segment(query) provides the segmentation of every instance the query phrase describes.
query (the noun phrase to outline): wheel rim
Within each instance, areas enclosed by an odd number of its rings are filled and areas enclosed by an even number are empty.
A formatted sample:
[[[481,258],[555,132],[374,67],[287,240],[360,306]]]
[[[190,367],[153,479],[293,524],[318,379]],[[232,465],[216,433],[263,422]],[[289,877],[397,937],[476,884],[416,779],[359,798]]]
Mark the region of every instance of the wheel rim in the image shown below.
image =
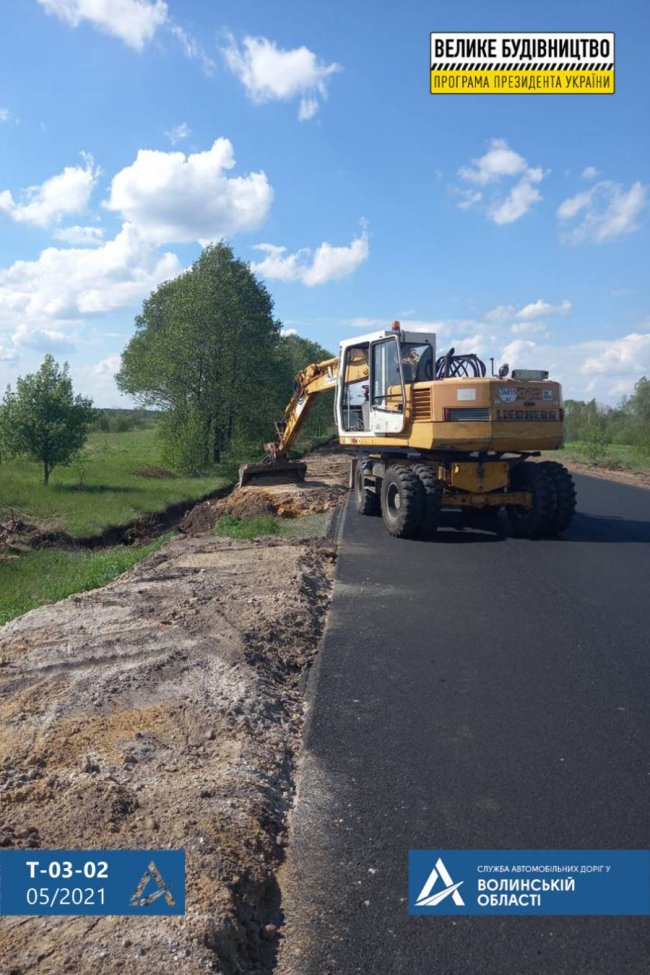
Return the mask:
[[[390,484],[386,493],[386,504],[389,515],[394,518],[398,516],[401,505],[401,498],[398,486],[394,484]]]

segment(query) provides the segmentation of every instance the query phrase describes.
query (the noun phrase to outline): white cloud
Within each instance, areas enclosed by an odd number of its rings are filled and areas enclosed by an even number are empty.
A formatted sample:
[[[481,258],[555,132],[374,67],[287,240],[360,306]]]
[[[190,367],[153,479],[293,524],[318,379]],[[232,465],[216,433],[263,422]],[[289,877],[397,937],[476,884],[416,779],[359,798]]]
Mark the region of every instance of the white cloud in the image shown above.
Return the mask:
[[[565,298],[559,305],[554,305],[541,299],[528,304],[523,307],[516,313],[516,317],[522,319],[529,319],[536,318],[542,315],[557,314],[566,314],[572,309],[572,303]]]
[[[511,368],[526,367],[548,369],[552,378],[562,383],[565,398],[588,399],[594,397],[600,402],[614,406],[624,394],[629,394],[640,376],[650,374],[650,323],[646,322],[639,325],[638,330],[617,338],[579,342],[568,345],[539,344],[531,340],[519,339],[504,346],[499,361],[508,361]]]
[[[483,200],[483,195],[481,191],[468,189],[459,189],[456,191],[459,198],[457,205],[459,209],[469,209],[479,204]]]
[[[214,72],[216,66],[214,62],[206,53],[198,41],[183,27],[170,21],[168,21],[168,28],[171,33],[179,43],[185,55],[191,60],[197,61],[201,66],[206,75],[211,76]]]
[[[20,329],[29,325],[41,330],[49,327],[49,322],[56,331],[63,323],[78,325],[80,316],[110,311],[117,308],[136,306],[163,281],[179,275],[181,268],[177,258],[173,253],[161,253],[140,237],[133,226],[125,224],[115,238],[95,248],[46,248],[35,261],[17,261],[9,267],[0,270],[0,327]]]
[[[484,186],[489,183],[496,182],[505,176],[510,177],[523,173],[528,167],[525,159],[509,147],[505,140],[499,139],[491,139],[490,149],[481,157],[472,161],[470,165],[461,168],[458,173],[462,179]]]
[[[68,244],[75,246],[98,246],[103,242],[104,232],[102,228],[94,226],[85,226],[76,225],[65,228],[56,229],[53,234],[54,238]]]
[[[120,212],[124,218],[135,226],[142,239],[155,243],[188,242],[197,241],[205,243],[233,234],[258,228],[265,219],[273,198],[273,190],[264,172],[255,172],[243,177],[229,177],[224,173],[235,166],[233,147],[228,139],[218,138],[209,150],[187,155],[179,151],[171,152],[140,150],[134,163],[117,173],[112,181],[110,197],[105,206],[110,210]]]
[[[4,212],[15,221],[43,227],[59,222],[64,216],[82,211],[87,205],[99,174],[90,155],[83,153],[83,166],[65,167],[63,171],[39,185],[29,187],[22,191],[20,201],[16,202],[9,190],[0,191],[0,212]]]
[[[501,322],[511,317],[515,312],[515,306],[507,304],[501,304],[488,311],[485,316],[486,320],[494,322]]]
[[[55,15],[70,26],[76,28],[85,20],[103,32],[116,37],[137,51],[141,51],[145,45],[168,20],[167,5],[163,0],[37,0],[47,13]]]
[[[465,182],[473,185],[469,188],[465,187],[455,188],[459,199],[457,206],[461,209],[469,209],[484,203],[486,216],[498,225],[512,223],[524,216],[542,197],[537,185],[545,178],[542,168],[529,166],[526,159],[510,148],[506,141],[501,139],[492,139],[488,151],[469,165],[460,168],[458,175]],[[504,185],[513,180],[517,180],[504,196]],[[484,192],[475,188],[477,185],[491,190],[487,198]]]
[[[598,174],[598,170],[593,166],[588,166],[581,172],[581,177],[588,180],[596,178]]]
[[[526,214],[533,204],[542,199],[541,193],[533,184],[540,181],[543,177],[542,171],[538,169],[529,169],[526,174],[511,190],[506,198],[491,205],[488,209],[488,216],[497,224],[504,224],[514,222]]]
[[[11,114],[8,109],[0,106],[0,123],[10,122],[11,118]]]
[[[511,369],[517,367],[523,363],[529,363],[531,350],[535,349],[536,345],[534,341],[527,339],[514,339],[502,348],[500,359],[510,365]]]
[[[264,260],[251,264],[252,270],[270,279],[289,281],[299,281],[308,286],[321,285],[332,280],[350,276],[369,256],[369,239],[365,225],[360,235],[353,240],[349,246],[333,246],[325,241],[312,253],[311,249],[305,248],[291,254],[285,253],[287,248],[265,243],[255,245],[255,249],[265,254]]]
[[[580,215],[581,220],[562,236],[564,241],[572,244],[589,243],[602,243],[638,229],[637,218],[647,203],[647,188],[638,181],[633,183],[627,191],[620,184],[610,181],[600,181],[588,191],[584,191],[564,200],[557,209],[557,217],[564,224]]]
[[[321,101],[327,97],[327,84],[331,75],[342,69],[335,63],[327,65],[319,61],[316,55],[306,47],[285,50],[278,48],[274,42],[264,37],[245,37],[240,48],[234,37],[229,36],[227,46],[221,50],[227,66],[243,84],[250,99],[255,102],[262,103],[274,100],[289,100],[296,97],[300,98],[299,117],[301,121],[309,120],[317,113]]]
[[[18,360],[18,354],[16,350],[11,348],[6,347],[0,344],[0,362],[14,362]]]
[[[66,352],[74,350],[73,337],[57,329],[40,328],[21,323],[12,336],[12,340],[15,346],[38,351],[51,352]]]
[[[176,145],[177,143],[186,139],[190,136],[191,130],[187,122],[182,122],[166,131],[166,135],[172,145]]]

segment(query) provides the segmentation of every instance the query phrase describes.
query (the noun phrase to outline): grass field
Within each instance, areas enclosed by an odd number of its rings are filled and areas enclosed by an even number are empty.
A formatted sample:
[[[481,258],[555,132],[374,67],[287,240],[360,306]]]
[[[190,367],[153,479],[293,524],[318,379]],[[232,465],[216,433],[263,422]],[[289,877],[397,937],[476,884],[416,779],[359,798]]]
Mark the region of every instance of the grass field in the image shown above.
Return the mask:
[[[42,473],[39,464],[23,459],[10,459],[0,464],[0,521],[5,521],[14,514],[47,530],[64,530],[76,536],[98,534],[108,526],[126,524],[145,514],[163,510],[172,503],[197,499],[232,481],[236,475],[236,462],[220,465],[207,475],[200,477],[165,476],[160,464],[158,448],[153,427],[124,433],[93,433],[89,437],[82,461],[53,469],[48,488],[42,484]]]
[[[599,450],[594,448],[592,444],[577,442],[567,443],[563,450],[555,452],[558,456],[584,463],[591,463],[605,467],[615,465],[627,470],[648,470],[650,466],[650,455],[642,452],[630,445],[618,444],[606,444]]]
[[[162,536],[148,545],[137,547],[114,547],[101,550],[95,553],[83,549],[77,552],[52,549],[43,549],[25,553],[18,558],[0,561],[0,625],[40,605],[56,602],[70,595],[103,586],[162,545],[169,536]]]

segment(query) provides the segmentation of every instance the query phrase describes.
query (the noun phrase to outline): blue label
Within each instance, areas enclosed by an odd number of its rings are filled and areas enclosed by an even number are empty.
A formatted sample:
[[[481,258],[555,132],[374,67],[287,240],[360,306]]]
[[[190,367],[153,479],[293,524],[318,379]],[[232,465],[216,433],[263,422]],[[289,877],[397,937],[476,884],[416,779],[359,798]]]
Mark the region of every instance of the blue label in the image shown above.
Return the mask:
[[[650,915],[650,850],[410,850],[409,855],[409,913],[416,915]]]
[[[178,915],[185,913],[185,852],[181,850],[29,850],[0,850],[0,915]]]

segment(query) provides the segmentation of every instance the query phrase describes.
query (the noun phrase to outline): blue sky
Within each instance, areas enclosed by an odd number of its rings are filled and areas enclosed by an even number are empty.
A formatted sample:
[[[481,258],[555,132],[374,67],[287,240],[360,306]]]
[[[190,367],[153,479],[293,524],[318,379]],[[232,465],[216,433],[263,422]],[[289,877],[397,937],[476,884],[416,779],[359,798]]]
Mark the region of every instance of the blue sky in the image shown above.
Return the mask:
[[[440,348],[451,345],[524,367],[549,368],[564,384],[565,394],[615,404],[650,367],[650,298],[648,286],[649,91],[646,49],[650,9],[645,0],[525,3],[508,0],[445,2],[206,2],[182,0],[0,0],[0,386],[37,367],[46,351],[70,362],[77,386],[101,405],[130,405],[115,389],[113,376],[142,301],[159,283],[186,268],[207,241],[223,238],[266,279],[285,327],[334,349],[339,340],[399,318],[410,327],[436,329]],[[433,96],[428,93],[428,43],[430,30],[615,30],[618,90],[614,96],[493,95]]]

